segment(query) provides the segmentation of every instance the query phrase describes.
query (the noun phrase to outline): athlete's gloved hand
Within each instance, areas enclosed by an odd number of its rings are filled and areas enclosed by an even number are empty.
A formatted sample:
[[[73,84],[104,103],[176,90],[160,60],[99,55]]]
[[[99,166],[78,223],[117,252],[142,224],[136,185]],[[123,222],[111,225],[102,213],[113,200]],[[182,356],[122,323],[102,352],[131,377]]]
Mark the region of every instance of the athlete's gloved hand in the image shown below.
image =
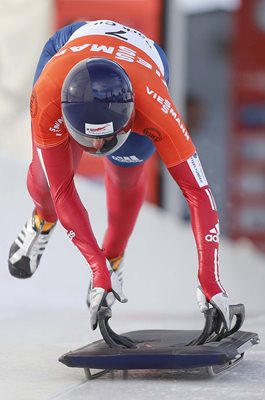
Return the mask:
[[[203,292],[202,288],[198,285],[196,293],[196,297],[199,308],[202,313],[206,312],[210,307],[211,306],[217,309],[222,317],[222,321],[226,330],[229,331],[231,326],[229,307],[229,303],[228,296],[224,293],[219,293],[215,295],[208,302]]]
[[[112,269],[110,264],[107,260],[107,265],[111,278],[112,291],[109,293],[100,287],[96,287],[91,289],[90,296],[89,301],[90,299],[90,319],[92,331],[96,329],[98,320],[98,312],[101,306],[105,305],[109,306],[111,305],[108,300],[108,296],[112,293],[115,298],[122,303],[128,302],[127,298],[123,292],[122,288],[117,276]]]

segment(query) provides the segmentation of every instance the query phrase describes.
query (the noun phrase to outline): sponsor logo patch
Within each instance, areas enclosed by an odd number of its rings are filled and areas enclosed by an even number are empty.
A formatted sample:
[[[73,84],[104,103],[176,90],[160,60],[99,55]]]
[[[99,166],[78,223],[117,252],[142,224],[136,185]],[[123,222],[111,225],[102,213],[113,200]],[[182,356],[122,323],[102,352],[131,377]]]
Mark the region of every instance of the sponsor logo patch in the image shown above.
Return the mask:
[[[75,232],[72,230],[70,230],[67,234],[71,241],[75,236]]]
[[[180,129],[180,130],[188,142],[190,138],[187,130],[182,120],[169,101],[161,96],[153,90],[147,86],[146,87],[146,91],[147,95],[151,97],[154,101],[160,104],[160,109],[163,113],[167,114],[176,121]]]
[[[61,130],[63,122],[63,117],[61,117],[57,119],[54,124],[53,127],[50,127],[49,130],[50,131],[55,133],[57,137],[62,135]]]
[[[103,124],[95,124],[85,123],[85,132],[86,134],[98,136],[110,134],[114,132],[113,123],[111,122]]]
[[[149,137],[155,142],[161,141],[162,139],[163,138],[161,133],[155,128],[145,128],[143,131],[145,135]]]
[[[130,155],[132,156],[112,156],[112,159],[119,162],[128,163],[137,163],[145,161],[143,160],[138,158],[134,155]]]
[[[206,178],[201,164],[197,153],[193,153],[195,154],[187,160],[187,161],[192,172],[199,186],[202,187],[208,185],[207,179]]]

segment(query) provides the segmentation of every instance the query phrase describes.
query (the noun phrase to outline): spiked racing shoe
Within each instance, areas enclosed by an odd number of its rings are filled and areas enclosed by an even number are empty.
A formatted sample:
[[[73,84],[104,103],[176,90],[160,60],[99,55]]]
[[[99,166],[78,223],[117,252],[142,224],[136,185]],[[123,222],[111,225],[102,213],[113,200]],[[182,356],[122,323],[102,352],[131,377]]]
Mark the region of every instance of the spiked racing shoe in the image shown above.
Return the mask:
[[[47,222],[41,219],[38,215],[33,212],[33,214],[22,229],[10,249],[8,263],[10,274],[15,277],[23,279],[31,277],[38,267],[40,260],[55,226],[56,222],[52,223]]]

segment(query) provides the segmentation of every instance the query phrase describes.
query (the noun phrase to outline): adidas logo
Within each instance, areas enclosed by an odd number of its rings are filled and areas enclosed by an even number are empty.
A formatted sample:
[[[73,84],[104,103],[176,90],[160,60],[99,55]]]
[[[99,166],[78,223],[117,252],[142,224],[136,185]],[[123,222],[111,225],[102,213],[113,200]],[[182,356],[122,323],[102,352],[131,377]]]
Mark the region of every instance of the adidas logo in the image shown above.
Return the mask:
[[[112,156],[112,160],[113,159],[119,162],[130,163],[134,163],[143,162],[144,160],[138,158],[134,155],[130,156]]]
[[[208,242],[213,242],[218,243],[219,241],[219,224],[217,223],[214,228],[210,229],[209,233],[205,236],[205,240]]]

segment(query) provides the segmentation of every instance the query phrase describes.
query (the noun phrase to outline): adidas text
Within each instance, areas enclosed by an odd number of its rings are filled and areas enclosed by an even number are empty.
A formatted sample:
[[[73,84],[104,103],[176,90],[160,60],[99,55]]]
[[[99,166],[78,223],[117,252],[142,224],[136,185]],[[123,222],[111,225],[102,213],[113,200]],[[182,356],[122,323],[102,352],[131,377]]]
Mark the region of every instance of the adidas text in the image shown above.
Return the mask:
[[[112,156],[112,159],[116,160],[114,161],[129,163],[134,163],[143,162],[143,160],[139,159],[134,155],[130,156]]]

